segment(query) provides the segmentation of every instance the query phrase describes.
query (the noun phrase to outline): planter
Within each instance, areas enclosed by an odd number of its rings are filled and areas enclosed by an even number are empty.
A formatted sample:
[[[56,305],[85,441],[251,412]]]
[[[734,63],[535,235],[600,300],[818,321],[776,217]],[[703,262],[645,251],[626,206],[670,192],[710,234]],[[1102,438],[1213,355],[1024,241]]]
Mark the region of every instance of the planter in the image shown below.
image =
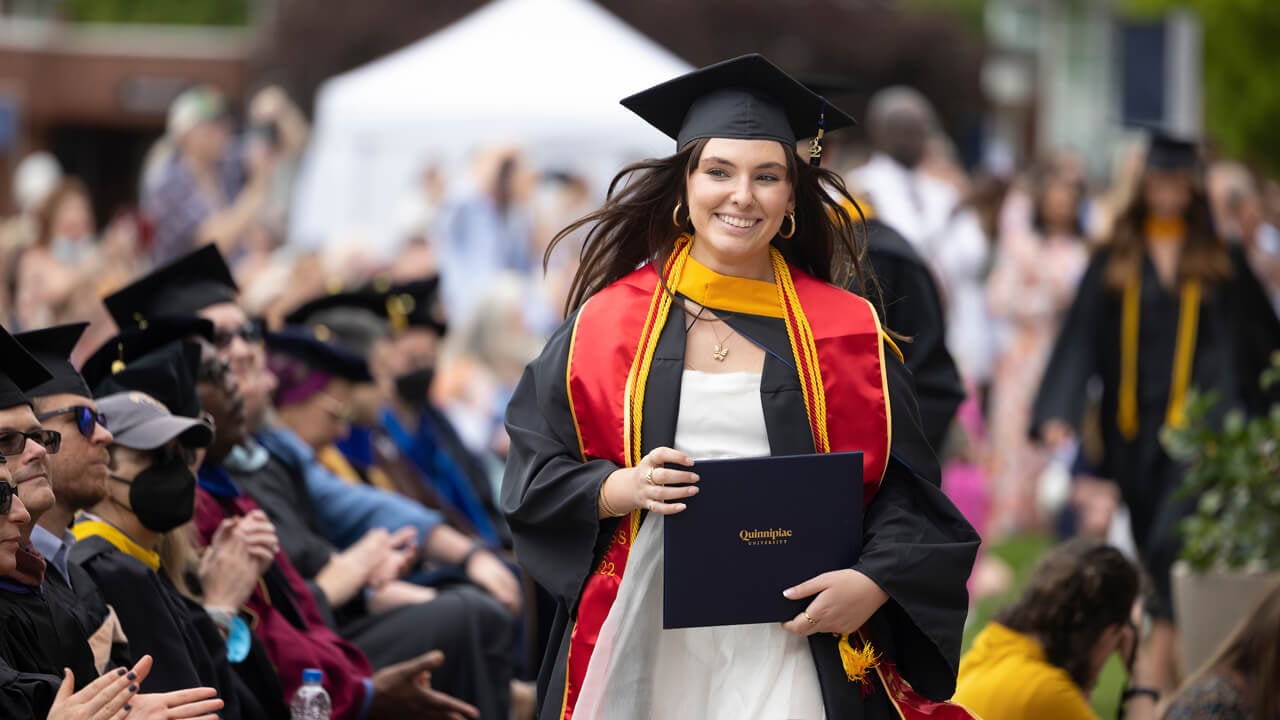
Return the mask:
[[[1235,626],[1240,622],[1270,585],[1280,579],[1280,571],[1264,572],[1241,570],[1215,570],[1195,573],[1183,562],[1179,562],[1173,567],[1172,578],[1173,600],[1179,635],[1179,657],[1184,675],[1192,672],[1210,657]]]

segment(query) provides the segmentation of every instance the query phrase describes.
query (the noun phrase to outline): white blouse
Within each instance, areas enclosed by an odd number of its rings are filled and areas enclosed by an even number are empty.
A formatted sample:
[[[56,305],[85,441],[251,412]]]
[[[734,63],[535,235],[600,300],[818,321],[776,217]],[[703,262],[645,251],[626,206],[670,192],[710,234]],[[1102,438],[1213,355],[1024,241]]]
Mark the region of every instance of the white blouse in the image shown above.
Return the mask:
[[[646,720],[650,718],[702,718],[708,720],[820,720],[825,717],[817,674],[806,638],[787,633],[778,623],[664,630],[662,626],[663,583],[662,515],[647,514],[633,545],[617,597],[603,625],[573,715],[582,720]],[[770,452],[760,392],[760,373],[708,373],[684,370],[674,447],[696,459],[768,456]]]

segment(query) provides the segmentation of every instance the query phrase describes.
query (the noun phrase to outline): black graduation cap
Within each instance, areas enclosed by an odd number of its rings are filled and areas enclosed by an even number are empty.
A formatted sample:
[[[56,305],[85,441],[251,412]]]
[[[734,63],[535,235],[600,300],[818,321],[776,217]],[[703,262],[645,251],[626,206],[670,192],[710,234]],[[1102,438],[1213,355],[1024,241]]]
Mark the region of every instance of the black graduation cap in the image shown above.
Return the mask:
[[[188,340],[179,340],[165,344],[136,359],[123,369],[102,379],[95,388],[98,397],[129,391],[142,392],[166,406],[172,414],[189,418],[198,418],[202,410],[196,384],[202,357],[202,348],[198,343]]]
[[[449,327],[436,314],[440,278],[435,275],[395,286],[387,279],[376,279],[363,287],[352,291],[331,293],[308,302],[285,316],[286,325],[326,326],[335,336],[346,334],[331,321],[340,315],[334,311],[345,310],[363,310],[385,320],[392,332],[399,333],[410,327],[427,327],[443,337]],[[342,344],[350,346],[362,344],[344,342],[342,337],[334,337]]]
[[[53,375],[5,329],[0,328],[0,408],[13,407],[28,403],[25,393],[50,380]]]
[[[816,165],[820,155],[823,133],[854,125],[856,121],[759,54],[750,54],[704,67],[623,99],[621,103],[661,131],[676,140],[678,149],[692,141],[705,138],[772,139],[793,146],[799,138],[815,138],[810,148],[811,162]]]
[[[135,361],[175,341],[199,337],[212,342],[214,335],[214,325],[209,321],[192,315],[160,317],[148,322],[146,328],[132,328],[123,331],[105,343],[84,362],[80,371],[86,383],[97,390],[105,378],[126,369]]]
[[[89,324],[84,321],[20,333],[14,337],[51,373],[51,379],[25,392],[28,398],[46,396],[63,393],[92,397],[89,387],[81,375],[70,361],[70,355]]]
[[[190,315],[212,305],[235,301],[239,291],[230,270],[215,244],[211,243],[155,270],[126,287],[106,297],[103,301],[120,330],[144,326],[158,317],[178,315]]]
[[[1196,170],[1199,166],[1199,157],[1197,144],[1190,140],[1181,138],[1162,130],[1156,130],[1151,133],[1146,155],[1146,168],[1161,170]]]
[[[354,382],[371,382],[372,378],[365,360],[358,355],[330,341],[324,340],[317,336],[316,328],[307,328],[295,326],[286,326],[279,331],[266,333],[265,344],[269,355],[286,357],[297,361],[308,368]]]

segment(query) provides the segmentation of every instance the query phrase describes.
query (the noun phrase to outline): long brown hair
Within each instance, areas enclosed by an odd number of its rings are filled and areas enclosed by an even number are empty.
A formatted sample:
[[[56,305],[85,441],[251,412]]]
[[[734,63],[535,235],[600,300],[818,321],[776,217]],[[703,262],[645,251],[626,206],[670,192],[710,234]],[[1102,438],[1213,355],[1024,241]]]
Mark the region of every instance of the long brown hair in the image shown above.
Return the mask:
[[[629,165],[613,177],[604,206],[570,224],[552,239],[544,256],[544,270],[558,244],[584,227],[589,228],[583,244],[579,266],[566,299],[566,315],[578,309],[589,297],[647,262],[661,263],[672,251],[684,228],[675,227],[672,218],[676,204],[684,201],[688,177],[695,171],[708,140],[694,141],[668,158],[646,160]],[[858,207],[840,175],[802,162],[793,148],[784,145],[788,177],[795,195],[796,238],[774,242],[788,262],[820,280],[847,288],[854,278],[864,287],[863,260],[865,232],[841,204]]]
[[[1091,677],[1091,650],[1105,629],[1128,622],[1133,605],[1139,593],[1140,579],[1137,569],[1120,551],[1099,541],[1088,539],[1075,539],[1062,544],[1050,551],[1036,567],[1020,600],[996,615],[995,621],[1014,631],[1034,637],[1042,644],[1047,662],[1064,670],[1082,690],[1090,687],[1097,678]]]
[[[1280,581],[1271,584],[1249,613],[1232,631],[1211,657],[1187,678],[1170,708],[1177,705],[1177,700],[1192,686],[1214,673],[1231,672],[1244,679],[1246,686],[1244,696],[1252,717],[1260,720],[1280,718]]]
[[[1200,183],[1192,180],[1192,196],[1183,216],[1186,228],[1185,242],[1179,255],[1178,280],[1198,279],[1208,286],[1229,279],[1233,271],[1227,249],[1215,231],[1207,195]],[[1130,280],[1141,271],[1146,241],[1146,225],[1149,215],[1144,189],[1140,186],[1126,209],[1118,218],[1108,246],[1110,252],[1105,277],[1107,286],[1117,292],[1122,291]]]

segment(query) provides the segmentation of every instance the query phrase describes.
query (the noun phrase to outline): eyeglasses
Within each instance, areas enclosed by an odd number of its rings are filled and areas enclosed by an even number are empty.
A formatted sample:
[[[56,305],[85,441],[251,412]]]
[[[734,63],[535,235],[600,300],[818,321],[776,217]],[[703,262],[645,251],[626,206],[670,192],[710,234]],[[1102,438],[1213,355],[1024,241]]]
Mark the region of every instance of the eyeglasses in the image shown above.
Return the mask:
[[[86,406],[69,406],[37,415],[37,419],[42,422],[59,415],[74,413],[77,429],[86,438],[92,438],[96,427],[101,426],[106,429],[106,419],[104,414]]]
[[[6,515],[11,511],[13,498],[18,494],[17,487],[9,482],[0,481],[0,515]]]
[[[5,456],[20,455],[25,451],[27,440],[31,440],[45,449],[48,454],[56,454],[60,448],[61,440],[61,433],[53,430],[42,429],[28,432],[10,431],[0,432],[0,454]]]
[[[238,338],[248,343],[253,343],[263,338],[262,328],[257,323],[249,322],[237,328],[225,328],[215,330],[213,341],[215,346],[220,350],[226,349]]]
[[[351,424],[353,413],[352,409],[333,396],[326,393],[320,393],[317,397],[323,401],[322,410],[336,421],[346,424]]]

